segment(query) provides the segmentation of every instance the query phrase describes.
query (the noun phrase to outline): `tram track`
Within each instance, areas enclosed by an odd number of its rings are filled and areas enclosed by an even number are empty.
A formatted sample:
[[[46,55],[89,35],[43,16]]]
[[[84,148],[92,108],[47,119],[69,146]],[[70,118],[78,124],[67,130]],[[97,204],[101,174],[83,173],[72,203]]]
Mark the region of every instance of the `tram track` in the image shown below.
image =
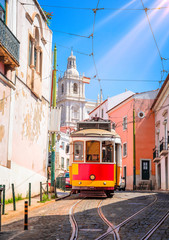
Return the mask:
[[[169,209],[166,214],[161,218],[160,219],[148,232],[144,235],[145,236],[140,239],[142,240],[148,240],[154,233],[161,225],[167,218],[169,215]]]
[[[113,234],[114,238],[114,240],[120,240],[119,232],[120,228],[127,224],[129,222],[136,216],[145,210],[149,207],[156,203],[157,199],[157,197],[156,195],[154,201],[149,204],[129,217],[127,218],[119,224],[115,226],[116,225],[114,225],[106,218],[102,212],[101,208],[101,203],[99,207],[99,212],[102,213],[101,216],[101,217],[106,224],[107,221],[107,224],[109,227],[107,231],[108,232],[106,232],[94,240],[101,240],[106,238],[109,234]]]
[[[94,238],[92,239],[99,240],[106,239],[106,237],[110,236],[115,240],[120,240],[119,230],[128,223],[132,221],[136,216],[140,214],[147,209],[152,206],[156,203],[158,199],[156,195],[154,195],[154,200],[150,203],[138,211],[127,218],[123,221],[118,224],[119,225],[114,225],[113,223],[108,220],[102,211],[102,205],[104,200],[100,200],[98,204],[97,205],[97,211],[98,215],[102,221],[106,224],[108,228],[106,232],[101,234],[101,235],[96,238]],[[69,212],[69,218],[71,225],[72,229],[72,233],[70,239],[71,240],[77,240],[79,231],[77,222],[76,221],[74,214],[76,207],[85,199],[80,199],[72,206]],[[156,231],[169,216],[169,209],[166,214],[161,217],[159,221],[155,224],[154,225],[144,236],[139,239],[144,240],[148,240]],[[88,232],[89,234],[90,232],[90,228]]]

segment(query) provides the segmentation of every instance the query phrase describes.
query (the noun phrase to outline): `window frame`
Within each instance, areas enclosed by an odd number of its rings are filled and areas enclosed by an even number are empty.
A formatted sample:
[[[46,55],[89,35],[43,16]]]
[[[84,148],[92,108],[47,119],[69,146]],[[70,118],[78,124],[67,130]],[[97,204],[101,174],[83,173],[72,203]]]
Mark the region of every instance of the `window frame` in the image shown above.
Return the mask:
[[[61,169],[64,169],[64,157],[61,157]],[[63,167],[62,164],[62,159],[63,161]]]
[[[124,132],[127,128],[127,116],[123,117],[123,130]],[[126,123],[125,121],[126,118]]]
[[[75,83],[73,85],[73,93],[76,94],[78,93],[78,85],[79,84]]]
[[[123,157],[127,157],[127,142],[124,142],[123,145]],[[126,154],[124,156],[124,148],[125,150],[124,146],[126,146]]]
[[[85,162],[88,163],[100,163],[101,162],[100,151],[101,142],[97,140],[98,141],[94,140],[88,140],[90,141],[86,141],[85,146],[86,144],[86,149],[85,158]],[[99,155],[98,153],[99,157],[99,160],[97,161],[91,161],[93,160],[89,161],[87,159],[87,143],[89,142],[93,142],[91,141],[96,142],[100,143],[99,144]],[[97,154],[92,154],[95,155]]]
[[[73,162],[84,162],[84,145],[84,141],[76,140],[78,141],[73,141]],[[78,143],[76,142],[81,142],[83,144],[82,149],[83,149],[83,153],[82,156],[83,154],[83,159],[81,160],[75,160],[75,143]]]

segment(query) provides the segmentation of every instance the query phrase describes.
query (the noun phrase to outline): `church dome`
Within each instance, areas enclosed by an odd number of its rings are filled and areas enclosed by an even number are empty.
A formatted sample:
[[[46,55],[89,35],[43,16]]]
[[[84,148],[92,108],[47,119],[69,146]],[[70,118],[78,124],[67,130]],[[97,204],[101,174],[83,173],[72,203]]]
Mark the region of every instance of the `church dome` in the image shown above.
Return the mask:
[[[64,74],[65,78],[66,76],[67,75],[70,77],[79,77],[79,73],[76,68],[76,56],[73,55],[73,51],[71,51],[71,56],[68,57],[67,68],[67,69]]]

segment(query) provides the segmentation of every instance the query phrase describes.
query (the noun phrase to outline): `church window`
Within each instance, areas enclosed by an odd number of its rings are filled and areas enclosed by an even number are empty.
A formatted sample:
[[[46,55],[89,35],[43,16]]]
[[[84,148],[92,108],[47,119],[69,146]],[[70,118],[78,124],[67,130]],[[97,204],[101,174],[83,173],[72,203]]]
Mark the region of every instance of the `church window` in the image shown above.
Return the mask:
[[[64,92],[64,84],[62,84],[61,87],[62,95]]]
[[[77,85],[78,84],[74,83],[73,88],[73,93],[77,94]]]

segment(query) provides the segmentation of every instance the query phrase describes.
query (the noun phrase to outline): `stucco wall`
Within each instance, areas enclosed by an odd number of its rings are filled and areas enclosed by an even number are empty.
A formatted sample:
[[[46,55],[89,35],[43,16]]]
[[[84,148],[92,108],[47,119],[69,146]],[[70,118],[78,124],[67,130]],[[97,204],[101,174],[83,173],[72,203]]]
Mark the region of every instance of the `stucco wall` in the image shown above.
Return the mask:
[[[17,79],[17,89],[15,95],[14,123],[13,124],[13,154],[12,161],[24,167],[34,171],[40,174],[45,175],[46,170],[47,156],[47,143],[48,121],[48,116],[49,112],[48,103],[44,100],[40,101],[32,96],[30,90],[26,88],[22,89],[22,83]]]
[[[6,199],[8,199],[12,197],[12,189],[11,185],[13,182],[15,190],[15,194],[17,197],[17,194],[22,194],[22,197],[26,197],[27,193],[28,195],[29,183],[31,183],[31,194],[32,196],[38,194],[40,190],[40,183],[41,181],[44,182],[46,181],[46,178],[39,174],[26,168],[20,166],[14,163],[12,163],[11,169],[5,168],[7,167],[0,166],[0,183],[5,185],[6,190],[5,195],[6,195]]]
[[[118,106],[108,113],[109,115],[109,119],[114,122],[115,122],[116,126],[115,131],[120,135],[122,144],[122,176],[123,174],[123,169],[125,165],[127,173],[126,171],[127,176],[126,183],[126,188],[128,189],[132,189],[133,187],[133,99],[131,99]],[[123,153],[123,144],[126,143],[127,143],[127,154],[124,158]],[[123,130],[123,118],[126,117],[127,117],[127,129],[125,130]]]
[[[7,86],[0,80],[0,165],[5,166],[7,166],[8,145],[9,124],[9,118],[10,100],[10,88]]]

